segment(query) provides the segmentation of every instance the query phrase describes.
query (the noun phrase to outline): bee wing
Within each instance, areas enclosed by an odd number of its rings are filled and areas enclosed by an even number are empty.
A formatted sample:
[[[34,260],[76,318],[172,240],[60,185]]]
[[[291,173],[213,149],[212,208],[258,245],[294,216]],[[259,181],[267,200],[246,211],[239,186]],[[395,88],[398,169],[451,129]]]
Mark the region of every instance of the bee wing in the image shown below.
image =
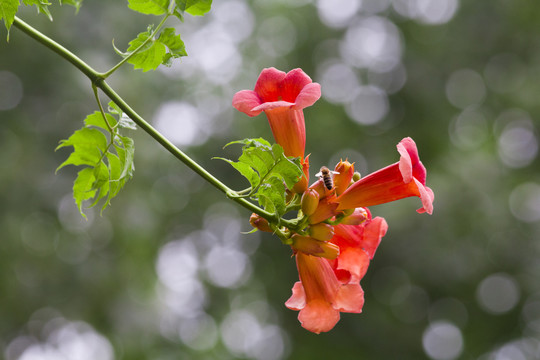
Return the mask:
[[[322,178],[323,176],[321,171],[320,171],[314,175],[317,177]]]
[[[341,174],[338,172],[334,171],[330,171],[331,173],[335,175],[336,174]]]

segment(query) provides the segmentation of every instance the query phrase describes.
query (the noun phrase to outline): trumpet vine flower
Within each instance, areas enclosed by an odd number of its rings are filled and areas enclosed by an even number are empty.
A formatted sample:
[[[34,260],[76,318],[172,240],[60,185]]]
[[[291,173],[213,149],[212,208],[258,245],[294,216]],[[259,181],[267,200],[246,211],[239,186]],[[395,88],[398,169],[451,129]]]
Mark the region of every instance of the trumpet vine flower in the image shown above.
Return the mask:
[[[320,84],[312,82],[311,78],[300,69],[294,69],[287,73],[278,70],[274,68],[267,68],[262,70],[253,90],[241,90],[234,95],[232,103],[235,108],[251,117],[256,116],[264,111],[269,121],[272,132],[277,143],[283,147],[285,155],[304,159],[306,138],[303,109],[314,104],[321,96]]]
[[[402,139],[397,146],[398,151],[401,156],[399,161],[364,177],[350,186],[335,200],[339,204],[337,210],[342,210],[360,207],[366,207],[389,202],[412,196],[418,196],[422,202],[422,208],[416,210],[420,213],[426,212],[431,215],[433,208],[434,193],[426,184],[426,170],[419,158],[418,151],[415,143],[410,137]]]
[[[304,328],[317,334],[331,330],[339,321],[341,312],[361,313],[364,302],[364,293],[360,284],[377,249],[388,228],[386,221],[381,217],[373,218],[368,207],[414,196],[421,198],[422,206],[417,212],[431,214],[433,210],[434,193],[426,184],[426,170],[419,158],[415,142],[407,136],[396,145],[400,157],[399,161],[362,178],[354,170],[354,164],[346,160],[338,163],[333,171],[323,167],[322,177],[309,186],[309,156],[305,156],[306,133],[303,109],[314,104],[321,96],[321,87],[300,69],[295,69],[287,73],[271,68],[265,68],[260,74],[253,90],[241,90],[234,95],[232,106],[251,117],[257,116],[262,112],[266,113],[275,141],[283,148],[285,156],[301,158],[303,176],[286,191],[286,211],[298,208],[298,218],[291,222],[293,226],[264,219],[254,213],[249,221],[258,230],[276,233],[284,243],[291,246],[296,262],[299,278],[292,288],[292,294],[285,304],[289,309],[299,311],[298,318]]]

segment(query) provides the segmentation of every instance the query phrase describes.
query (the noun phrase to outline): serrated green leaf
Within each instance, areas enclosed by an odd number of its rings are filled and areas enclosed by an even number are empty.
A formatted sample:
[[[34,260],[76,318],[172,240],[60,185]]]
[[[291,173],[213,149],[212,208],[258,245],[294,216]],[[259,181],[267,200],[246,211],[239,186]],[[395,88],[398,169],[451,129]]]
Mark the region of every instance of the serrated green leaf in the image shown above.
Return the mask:
[[[9,41],[9,31],[19,7],[19,0],[0,0],[0,20],[3,19],[6,28],[8,32],[7,40]]]
[[[94,169],[94,174],[95,180],[92,185],[92,189],[96,190],[97,194],[94,199],[94,202],[89,206],[91,207],[95,206],[99,201],[101,199],[106,196],[109,191],[109,180],[110,176],[109,171],[109,167],[105,163],[101,161]]]
[[[59,0],[59,2],[62,6],[64,4],[72,6],[76,8],[76,12],[78,12],[82,4],[83,0]]]
[[[197,16],[204,16],[211,8],[212,0],[175,0],[177,7],[181,13],[186,12],[192,15]]]
[[[78,209],[82,216],[87,218],[82,209],[82,205],[83,201],[90,199],[96,194],[96,190],[92,188],[93,183],[95,182],[94,169],[90,167],[87,167],[78,172],[78,176],[74,182],[73,189],[73,196]]]
[[[134,121],[125,114],[119,106],[112,101],[111,100],[108,104],[108,109],[109,113],[114,115],[117,116],[118,120],[118,126],[129,129],[134,130],[138,129]]]
[[[92,114],[87,116],[84,121],[84,122],[87,127],[89,126],[93,126],[101,128],[107,131],[111,128],[115,127],[117,123],[116,119],[111,115],[109,114],[105,114],[108,124],[105,121],[101,112],[97,111]]]
[[[259,148],[249,148],[244,150],[243,154],[239,157],[239,161],[245,162],[254,168],[259,174],[262,177],[266,176],[271,170],[274,165],[274,159],[271,154],[264,150]]]
[[[165,14],[168,10],[170,0],[129,0],[128,7],[133,10],[144,14],[161,15]]]
[[[121,171],[119,177],[119,179],[132,176],[134,169],[134,151],[135,151],[133,139],[126,136],[119,136],[116,140],[115,148],[119,157],[121,166]]]
[[[238,144],[247,145],[251,147],[256,147],[271,148],[272,145],[266,140],[262,138],[257,138],[253,139],[248,139],[238,140],[232,141],[226,144],[224,147],[225,148],[233,144]]]
[[[280,216],[284,214],[286,208],[285,203],[285,187],[282,181],[275,177],[268,179],[265,183],[260,186],[255,196],[259,199],[260,204],[268,211],[276,213],[276,215]]]
[[[283,153],[280,157],[276,162],[275,166],[272,170],[272,173],[282,178],[288,188],[291,189],[297,183],[299,179],[303,174],[301,163],[299,159],[294,159],[294,160],[287,158]]]
[[[259,185],[260,179],[259,175],[252,169],[252,167],[245,163],[239,162],[235,162],[231,160],[224,158],[216,157],[213,159],[219,159],[228,162],[232,166],[246,178],[249,182],[252,189],[256,188]]]
[[[78,130],[66,140],[62,140],[56,150],[68,146],[72,146],[74,149],[66,161],[63,162],[57,169],[57,171],[67,165],[82,165],[95,166],[100,160],[102,156],[107,150],[107,139],[101,131],[93,128],[83,128]]]
[[[111,153],[107,153],[107,157],[109,165],[109,170],[110,178],[108,184],[108,196],[102,207],[102,211],[109,205],[111,201],[119,192],[125,183],[125,181],[121,179],[120,175],[122,171],[122,165],[119,157]]]
[[[154,70],[161,64],[169,66],[173,58],[178,58],[187,55],[184,44],[180,36],[176,34],[174,28],[165,28],[157,39],[149,39],[152,35],[152,29],[150,26],[147,31],[142,33],[138,34],[137,38],[133,40],[129,43],[129,47],[125,54],[117,50],[117,53],[124,57],[130,56],[135,50],[140,49],[127,61],[134,65],[135,69],[143,69],[143,71]],[[142,45],[143,47],[139,49]]]
[[[149,70],[155,70],[163,61],[163,59],[167,52],[165,45],[153,39],[152,39],[144,45],[139,51],[128,60],[129,63],[133,64],[135,69],[142,69],[144,73]],[[131,41],[127,50],[128,53],[132,52],[137,49],[152,35],[150,28],[148,31],[138,34],[137,38]]]
[[[49,20],[51,21],[53,20],[52,15],[47,7],[52,4],[46,0],[23,0],[23,4],[26,6],[36,6],[37,9],[39,13],[42,13],[48,16]]]
[[[284,154],[282,147],[277,144],[272,145],[263,139],[246,139],[230,142],[226,146],[233,144],[243,144],[242,153],[237,162],[221,158],[219,158],[228,162],[244,176],[250,182],[252,191],[251,194],[265,210],[276,214],[280,216],[283,215],[286,209],[285,199],[286,195],[286,188],[292,188],[303,174],[302,168],[299,159],[287,158]]]
[[[175,28],[165,28],[161,33],[159,37],[158,41],[165,45],[169,50],[170,55],[174,58],[177,58],[183,56],[187,56],[187,52],[186,52],[184,43],[181,39],[180,35],[175,33]]]

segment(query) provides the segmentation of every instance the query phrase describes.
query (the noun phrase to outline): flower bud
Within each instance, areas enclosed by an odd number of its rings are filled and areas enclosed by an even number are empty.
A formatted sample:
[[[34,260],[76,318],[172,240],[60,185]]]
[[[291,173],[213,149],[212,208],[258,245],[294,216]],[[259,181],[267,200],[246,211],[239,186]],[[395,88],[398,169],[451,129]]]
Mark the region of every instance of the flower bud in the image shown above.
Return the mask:
[[[358,225],[362,223],[368,219],[369,215],[368,211],[364,208],[356,208],[352,214],[345,217],[341,220],[340,224],[347,225]]]
[[[306,254],[329,259],[334,259],[338,257],[339,253],[339,246],[329,242],[316,240],[310,237],[303,236],[296,234],[292,236],[292,246],[294,250],[300,251]]]
[[[335,166],[335,173],[333,178],[336,194],[338,196],[346,190],[350,184],[353,177],[354,171],[354,165],[347,160],[342,160]]]
[[[261,231],[268,232],[273,232],[273,231],[270,227],[268,221],[257,214],[253,213],[252,214],[249,221],[251,225],[255,228]]]
[[[314,190],[319,194],[319,199],[325,198],[327,190],[322,179],[319,179],[308,188]]]
[[[299,194],[304,192],[307,190],[309,181],[309,155],[303,160],[302,165],[303,174],[302,176],[294,186],[293,185],[292,191]]]
[[[361,174],[358,172],[354,172],[352,179],[353,182],[355,182],[361,179]]]
[[[338,203],[330,202],[328,201],[328,197],[319,201],[319,205],[313,214],[309,218],[309,224],[316,224],[331,218],[338,213],[336,210],[338,206]]]
[[[313,189],[309,189],[303,193],[301,200],[301,208],[304,215],[309,216],[313,214],[317,208],[318,206],[319,200],[319,196],[318,192]]]
[[[309,228],[309,233],[312,238],[322,241],[327,241],[331,240],[334,235],[334,230],[333,226],[325,223],[317,223],[319,224],[311,225]]]

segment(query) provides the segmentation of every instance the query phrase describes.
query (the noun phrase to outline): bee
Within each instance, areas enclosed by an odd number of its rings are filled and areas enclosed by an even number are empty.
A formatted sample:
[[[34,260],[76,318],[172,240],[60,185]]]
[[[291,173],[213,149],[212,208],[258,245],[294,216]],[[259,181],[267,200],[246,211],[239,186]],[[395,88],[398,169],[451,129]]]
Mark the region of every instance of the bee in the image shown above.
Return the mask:
[[[333,174],[339,174],[339,172],[329,170],[326,166],[322,166],[320,170],[321,171],[314,176],[316,176],[322,179],[325,186],[329,191],[333,189],[334,188],[333,179]]]

